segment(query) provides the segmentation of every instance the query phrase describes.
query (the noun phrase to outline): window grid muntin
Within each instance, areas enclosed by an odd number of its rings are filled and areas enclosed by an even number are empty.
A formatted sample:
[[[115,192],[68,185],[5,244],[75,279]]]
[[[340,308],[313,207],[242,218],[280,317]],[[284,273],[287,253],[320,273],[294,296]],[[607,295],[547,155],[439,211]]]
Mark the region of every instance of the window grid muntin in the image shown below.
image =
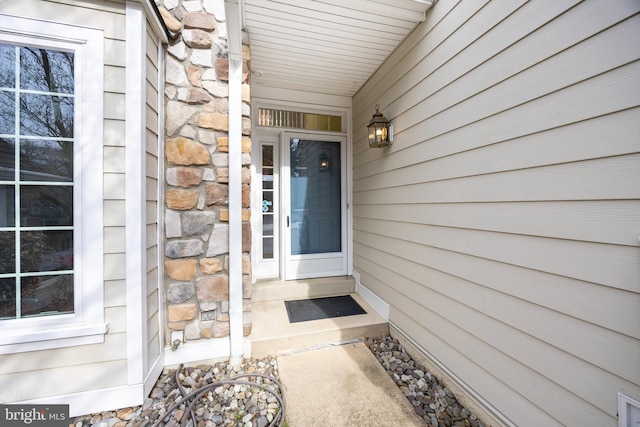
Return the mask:
[[[22,232],[41,231],[70,231],[74,232],[74,226],[23,226],[21,222],[21,188],[32,185],[43,186],[57,186],[74,187],[73,177],[76,172],[72,172],[72,181],[21,181],[20,156],[20,148],[21,140],[47,140],[74,143],[74,137],[66,137],[42,135],[21,135],[22,130],[20,125],[21,107],[20,98],[21,94],[34,94],[52,97],[63,97],[70,98],[75,101],[78,89],[75,72],[75,67],[71,70],[73,81],[72,86],[75,93],[51,92],[28,89],[21,90],[21,47],[27,47],[19,43],[11,44],[0,43],[0,45],[13,47],[15,53],[14,60],[14,88],[0,86],[0,92],[13,93],[14,103],[14,126],[13,133],[0,134],[0,138],[12,139],[14,143],[14,180],[0,180],[0,185],[14,185],[14,227],[0,227],[0,232],[6,231],[15,233],[14,241],[15,245],[14,259],[15,265],[14,273],[0,273],[0,279],[14,279],[15,293],[15,317],[4,318],[0,317],[0,321],[14,321],[29,317],[39,317],[51,315],[51,312],[43,312],[39,315],[22,316],[22,278],[42,276],[50,276],[75,275],[75,269],[29,272],[22,272],[22,240],[20,236]],[[75,64],[76,56],[75,52],[59,48],[37,47],[45,50],[59,52],[65,52],[73,54],[73,61]],[[52,314],[60,316],[73,314],[74,310],[70,312],[57,312]],[[72,116],[75,121],[76,106],[74,101],[72,105],[73,112]],[[72,205],[72,221],[75,222],[75,209]],[[71,132],[75,134],[73,123],[71,123]],[[74,307],[77,296],[73,295]],[[74,285],[73,293],[77,292]],[[71,243],[74,251],[75,244]],[[73,168],[73,157],[71,160]]]

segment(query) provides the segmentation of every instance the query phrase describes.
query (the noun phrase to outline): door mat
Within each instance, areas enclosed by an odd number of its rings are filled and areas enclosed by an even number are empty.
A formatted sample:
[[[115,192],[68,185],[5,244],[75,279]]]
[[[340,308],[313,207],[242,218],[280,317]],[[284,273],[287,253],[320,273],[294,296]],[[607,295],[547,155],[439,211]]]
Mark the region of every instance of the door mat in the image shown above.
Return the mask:
[[[321,319],[339,317],[362,314],[368,314],[350,295],[341,296],[317,298],[300,300],[284,301],[289,319],[290,323],[294,323]]]

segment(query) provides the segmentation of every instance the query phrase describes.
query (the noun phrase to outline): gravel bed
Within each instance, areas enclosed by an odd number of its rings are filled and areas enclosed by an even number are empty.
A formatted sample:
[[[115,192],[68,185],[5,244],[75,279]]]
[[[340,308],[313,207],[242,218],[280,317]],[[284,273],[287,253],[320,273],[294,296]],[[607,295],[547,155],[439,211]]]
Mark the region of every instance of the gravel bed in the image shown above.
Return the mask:
[[[192,426],[191,411],[195,418],[197,427],[235,426],[242,427],[257,427],[280,426],[285,415],[281,406],[282,392],[278,382],[278,371],[275,356],[261,359],[246,359],[240,366],[235,368],[225,362],[209,365],[182,367],[177,373],[175,369],[165,369],[142,406],[78,417],[69,426],[78,427],[174,427],[182,425]],[[193,408],[188,407],[193,401]]]
[[[412,359],[403,346],[396,340],[388,335],[381,338],[367,339],[365,343],[414,407],[415,412],[422,417],[428,426],[435,427],[449,427],[453,426],[476,427],[484,427],[483,423],[478,420],[476,416],[458,402],[454,394],[426,369]]]
[[[235,368],[223,362],[212,365],[181,367],[176,376],[176,369],[165,369],[142,406],[122,409],[78,417],[71,422],[69,427],[175,427],[183,424],[193,427],[190,417],[189,403],[194,400],[193,413],[196,420],[196,427],[253,427],[286,426],[282,421],[286,415],[279,400],[284,396],[279,385],[278,365],[274,355],[261,359],[246,359],[240,366]],[[423,418],[426,426],[435,427],[463,426],[468,427],[486,427],[473,414],[459,403],[453,393],[426,369],[414,361],[398,341],[389,336],[365,339],[365,343],[414,407],[415,412]],[[186,401],[182,396],[204,390],[204,395]],[[221,383],[235,378],[231,384]],[[252,386],[243,383],[251,380]]]

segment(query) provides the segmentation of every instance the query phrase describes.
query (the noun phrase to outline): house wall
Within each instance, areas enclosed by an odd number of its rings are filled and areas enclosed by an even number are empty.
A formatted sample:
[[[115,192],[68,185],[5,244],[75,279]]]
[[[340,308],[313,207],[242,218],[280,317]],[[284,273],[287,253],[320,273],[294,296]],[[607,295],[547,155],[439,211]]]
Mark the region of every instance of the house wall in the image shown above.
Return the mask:
[[[65,395],[73,395],[82,392],[123,386],[127,384],[125,285],[125,246],[124,147],[124,57],[121,53],[125,44],[125,12],[123,4],[93,1],[53,2],[27,0],[19,2],[6,2],[2,4],[2,12],[20,16],[103,29],[105,38],[104,93],[105,106],[104,131],[104,282],[105,321],[109,324],[109,331],[105,336],[104,343],[0,356],[0,401],[15,401]],[[74,406],[71,411],[79,409]]]
[[[163,88],[163,49],[160,42],[166,37],[152,9],[143,2],[119,2],[80,0],[58,1],[27,0],[19,3],[3,5],[2,13],[104,30],[104,86],[103,197],[102,206],[104,214],[104,312],[108,330],[103,343],[0,356],[0,401],[69,404],[71,416],[141,404],[163,367],[160,325],[159,246],[159,165],[160,151],[159,136],[163,111],[158,94]]]
[[[169,4],[169,11],[161,5],[160,10],[168,28],[177,35],[169,44],[166,62],[166,85],[164,93],[166,105],[164,169],[166,178],[164,184],[164,248],[165,324],[164,345],[171,346],[176,339],[180,345],[165,353],[167,365],[229,355],[229,169],[229,52],[223,0],[216,0],[203,3],[182,1]],[[243,46],[242,123],[242,228],[243,232],[242,255],[243,333],[246,337],[251,331],[250,300],[251,285],[249,207],[251,136],[248,62],[250,58],[249,46]]]
[[[354,271],[359,272],[362,285],[390,303],[390,322],[432,361],[437,361],[449,380],[493,406],[495,417],[520,426],[558,425],[617,426],[617,392],[640,399],[640,259],[638,249],[640,183],[640,44],[640,3],[633,1],[511,1],[437,2],[420,25],[354,97]],[[384,149],[368,149],[366,127],[377,105],[396,127],[394,144]]]

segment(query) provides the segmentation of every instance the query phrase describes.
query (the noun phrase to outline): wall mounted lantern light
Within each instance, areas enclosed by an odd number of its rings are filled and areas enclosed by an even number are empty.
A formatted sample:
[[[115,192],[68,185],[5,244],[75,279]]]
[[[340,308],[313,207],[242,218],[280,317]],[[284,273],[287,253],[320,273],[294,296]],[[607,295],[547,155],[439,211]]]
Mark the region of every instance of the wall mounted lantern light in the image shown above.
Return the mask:
[[[320,162],[320,169],[319,167],[320,172],[325,172],[329,170],[330,166],[330,158],[326,153],[324,148],[323,147],[322,152],[322,153],[319,158]]]
[[[373,116],[368,125],[369,145],[371,147],[383,147],[389,145],[393,142],[393,126],[379,111],[379,105],[376,105],[376,112]]]

